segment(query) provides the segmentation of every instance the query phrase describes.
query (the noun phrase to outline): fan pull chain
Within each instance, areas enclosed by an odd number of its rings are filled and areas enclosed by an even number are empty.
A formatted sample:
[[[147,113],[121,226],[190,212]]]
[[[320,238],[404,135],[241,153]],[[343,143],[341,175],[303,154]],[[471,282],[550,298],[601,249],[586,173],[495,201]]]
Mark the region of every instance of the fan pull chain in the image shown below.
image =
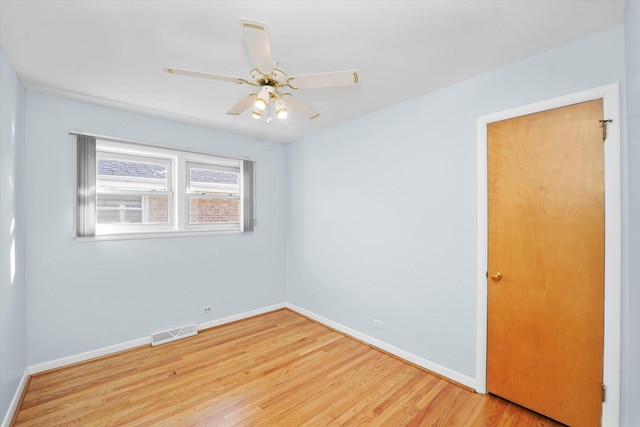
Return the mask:
[[[267,124],[269,124],[272,120],[272,100],[270,96],[269,101],[267,106],[268,112],[268,114],[266,120]]]

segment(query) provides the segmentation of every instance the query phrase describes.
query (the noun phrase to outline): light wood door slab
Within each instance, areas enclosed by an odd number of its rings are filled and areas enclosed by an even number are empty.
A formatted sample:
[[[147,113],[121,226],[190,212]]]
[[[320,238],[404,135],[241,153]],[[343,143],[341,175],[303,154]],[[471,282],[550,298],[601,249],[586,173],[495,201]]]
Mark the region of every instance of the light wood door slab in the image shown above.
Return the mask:
[[[603,107],[600,99],[488,124],[488,310],[487,385],[488,391],[564,423],[575,426],[600,426],[603,365],[604,289],[604,153],[601,123]]]

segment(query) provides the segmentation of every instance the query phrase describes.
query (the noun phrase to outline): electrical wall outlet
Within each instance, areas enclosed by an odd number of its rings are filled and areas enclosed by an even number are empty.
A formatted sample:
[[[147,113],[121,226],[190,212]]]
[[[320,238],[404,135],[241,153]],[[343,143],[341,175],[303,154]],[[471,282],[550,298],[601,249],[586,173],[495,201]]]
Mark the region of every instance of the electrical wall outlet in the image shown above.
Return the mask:
[[[205,306],[203,309],[203,313],[208,314],[206,313],[211,313],[212,311],[212,306]]]
[[[384,325],[382,321],[374,319],[373,321],[373,325],[374,327],[382,330],[383,328],[384,330]]]

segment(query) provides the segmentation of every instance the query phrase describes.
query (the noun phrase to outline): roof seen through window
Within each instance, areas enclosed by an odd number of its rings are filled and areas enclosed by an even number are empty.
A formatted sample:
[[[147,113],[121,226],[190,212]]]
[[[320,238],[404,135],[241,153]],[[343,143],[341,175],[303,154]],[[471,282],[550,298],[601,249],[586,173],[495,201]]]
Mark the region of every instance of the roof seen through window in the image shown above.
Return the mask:
[[[156,179],[165,179],[167,175],[167,168],[164,164],[127,161],[103,158],[97,159],[97,174],[104,176],[145,178]],[[192,182],[213,183],[238,184],[239,174],[232,172],[216,171],[207,169],[195,168],[190,169],[190,177]]]

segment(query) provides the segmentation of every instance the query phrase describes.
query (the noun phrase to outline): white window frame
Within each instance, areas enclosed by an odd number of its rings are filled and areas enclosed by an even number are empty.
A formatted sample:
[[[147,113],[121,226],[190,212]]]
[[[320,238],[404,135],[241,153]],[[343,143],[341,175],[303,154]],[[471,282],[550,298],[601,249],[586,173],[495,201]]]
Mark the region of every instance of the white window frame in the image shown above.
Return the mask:
[[[136,239],[144,238],[194,236],[198,235],[239,233],[243,232],[244,204],[243,159],[163,147],[99,136],[95,136],[96,140],[96,158],[104,157],[135,161],[167,162],[168,186],[167,192],[151,191],[147,192],[133,191],[130,194],[141,195],[158,195],[167,194],[169,198],[169,223],[141,224],[108,224],[96,225],[96,236],[75,237],[81,241]],[[189,224],[188,164],[194,164],[200,167],[205,166],[216,170],[227,171],[232,170],[239,173],[239,222],[227,223]],[[116,190],[114,194],[129,194],[122,190]],[[109,192],[100,191],[101,195]]]

